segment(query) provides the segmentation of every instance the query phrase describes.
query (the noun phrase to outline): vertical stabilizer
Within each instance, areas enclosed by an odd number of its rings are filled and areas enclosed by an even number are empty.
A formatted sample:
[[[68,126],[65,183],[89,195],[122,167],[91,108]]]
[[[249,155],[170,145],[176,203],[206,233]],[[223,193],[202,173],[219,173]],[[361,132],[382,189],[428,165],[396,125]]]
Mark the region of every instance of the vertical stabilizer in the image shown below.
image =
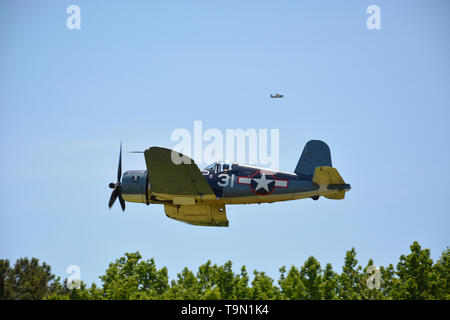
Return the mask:
[[[315,168],[321,166],[325,166],[332,167],[331,157],[330,150],[328,146],[325,142],[318,140],[310,140],[305,146],[302,153],[294,172],[298,174],[309,176],[314,176]]]

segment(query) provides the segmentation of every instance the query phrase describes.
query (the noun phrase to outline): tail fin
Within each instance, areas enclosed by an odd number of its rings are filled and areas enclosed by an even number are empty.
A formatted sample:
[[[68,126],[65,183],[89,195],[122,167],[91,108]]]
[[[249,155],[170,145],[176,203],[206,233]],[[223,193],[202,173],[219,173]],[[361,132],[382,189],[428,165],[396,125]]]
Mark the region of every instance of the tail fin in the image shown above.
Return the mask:
[[[318,140],[310,140],[305,146],[302,153],[294,172],[298,174],[309,176],[313,177],[316,167],[323,166],[331,167],[332,166],[330,150],[328,146],[325,142]]]

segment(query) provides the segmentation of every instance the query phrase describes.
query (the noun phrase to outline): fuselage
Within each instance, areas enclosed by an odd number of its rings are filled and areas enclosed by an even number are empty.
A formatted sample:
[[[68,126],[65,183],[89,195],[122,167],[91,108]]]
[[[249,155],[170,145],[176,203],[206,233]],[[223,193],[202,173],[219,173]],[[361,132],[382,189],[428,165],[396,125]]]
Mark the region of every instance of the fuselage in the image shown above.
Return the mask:
[[[224,204],[234,204],[267,203],[307,198],[317,199],[320,196],[337,191],[331,190],[312,181],[313,177],[299,174],[273,170],[264,168],[244,165],[234,163],[231,165],[223,165],[220,163],[216,163],[202,170],[203,176],[210,186],[217,199],[205,201],[205,203]],[[151,187],[146,170],[125,171],[122,178],[122,193],[124,200],[131,202],[146,203],[170,203],[170,199],[164,198],[159,198],[151,194]]]
[[[263,203],[267,202],[284,201],[310,197],[315,195],[315,191],[319,189],[318,185],[312,182],[312,178],[303,177],[296,174],[245,165],[233,164],[229,170],[203,170],[202,172],[217,197],[217,202],[227,204]]]

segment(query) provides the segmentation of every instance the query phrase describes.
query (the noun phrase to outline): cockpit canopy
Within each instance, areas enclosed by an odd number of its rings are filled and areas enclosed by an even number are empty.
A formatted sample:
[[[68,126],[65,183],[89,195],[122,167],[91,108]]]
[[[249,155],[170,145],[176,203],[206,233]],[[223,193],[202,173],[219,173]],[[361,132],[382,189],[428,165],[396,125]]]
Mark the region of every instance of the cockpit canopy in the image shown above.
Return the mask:
[[[236,163],[232,163],[228,161],[223,161],[225,162],[219,161],[216,162],[211,164],[203,169],[204,173],[206,171],[209,173],[218,173],[224,171],[232,170],[235,165],[237,165]]]

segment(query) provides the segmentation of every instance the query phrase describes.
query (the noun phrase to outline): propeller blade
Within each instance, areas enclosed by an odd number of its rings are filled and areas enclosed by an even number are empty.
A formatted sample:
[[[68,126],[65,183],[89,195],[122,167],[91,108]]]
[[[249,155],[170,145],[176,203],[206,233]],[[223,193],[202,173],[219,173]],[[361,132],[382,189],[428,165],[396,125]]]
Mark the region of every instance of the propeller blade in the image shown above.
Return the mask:
[[[120,154],[119,158],[118,173],[117,182],[120,183],[120,181],[122,174],[122,163],[121,165],[122,159],[122,141],[120,144]]]
[[[123,198],[122,197],[121,193],[119,193],[119,197],[118,195],[119,201],[123,212],[124,210],[125,212],[125,202]]]
[[[120,191],[120,190],[116,188],[115,188],[112,193],[109,201],[108,207],[111,208],[113,205],[117,197],[120,196],[121,198]]]
[[[113,205],[116,199],[119,198],[119,200],[121,207],[124,212],[125,208],[125,202],[122,196],[121,191],[121,186],[122,166],[122,141],[120,144],[120,150],[119,159],[117,181],[115,184],[110,182],[109,187],[113,189],[108,205],[110,209]]]

